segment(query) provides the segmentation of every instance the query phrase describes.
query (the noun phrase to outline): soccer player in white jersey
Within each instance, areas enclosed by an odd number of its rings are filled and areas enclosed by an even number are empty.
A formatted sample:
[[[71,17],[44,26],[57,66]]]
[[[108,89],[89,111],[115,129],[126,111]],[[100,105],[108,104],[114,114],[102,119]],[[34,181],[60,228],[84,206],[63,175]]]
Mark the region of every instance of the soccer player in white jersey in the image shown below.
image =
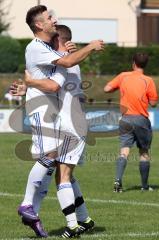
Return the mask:
[[[86,125],[85,117],[83,113],[79,99],[83,93],[81,89],[81,82],[80,69],[78,65],[73,67],[66,70],[62,69],[62,76],[60,77],[61,68],[57,67],[56,71],[53,75],[53,79],[60,83],[62,79],[65,78],[65,81],[62,87],[58,93],[58,97],[62,103],[62,107],[59,114],[60,124],[60,130],[59,139],[61,136],[62,147],[61,149],[65,149],[58,161],[63,162],[65,158],[68,163],[76,165],[82,155],[85,142],[83,139],[86,134],[86,126],[85,130],[82,134],[80,129],[83,130]],[[81,233],[93,227],[94,223],[88,216],[88,214],[83,197],[79,187],[78,183],[75,178],[71,177],[71,185],[75,198],[72,203],[76,211],[76,216],[74,212],[74,219],[77,225],[77,219],[79,225],[81,229],[80,231]],[[66,50],[65,43],[67,40],[71,40],[71,30],[67,26],[63,25],[58,25],[57,27],[58,37],[54,37],[54,47],[63,53]],[[34,211],[38,214],[41,202],[41,201],[47,192],[51,178],[49,173],[43,181],[36,194],[34,198],[33,207]],[[43,81],[32,80],[27,73],[27,83],[43,90],[52,92],[52,82],[47,79]],[[21,85],[13,84],[12,89],[12,93],[16,95],[24,95],[26,91],[26,85]],[[31,227],[35,230],[36,228],[34,223],[28,222],[23,216],[23,222]],[[67,194],[67,189],[65,189],[65,197],[61,200],[63,205],[68,199],[71,194]],[[73,230],[67,227],[63,234],[69,233],[70,236],[75,233],[74,228]],[[73,221],[70,222],[70,216],[66,214],[66,219],[68,219],[68,226],[73,225]],[[56,173],[56,178],[58,187],[59,189],[59,183],[58,170]],[[67,145],[68,141],[66,139],[70,138],[72,135],[72,145],[70,140],[68,146]],[[64,186],[68,188],[70,193],[70,187],[67,182]],[[74,115],[75,117],[73,120],[71,116]],[[66,213],[65,209],[63,212]],[[71,133],[71,136],[68,134]],[[74,123],[73,125],[72,119]]]
[[[59,124],[58,145],[61,145],[58,149],[58,158],[56,158],[56,164],[57,168],[56,172],[57,196],[61,206],[63,212],[66,217],[67,222],[67,226],[62,236],[66,238],[71,237],[79,233],[77,230],[80,229],[80,234],[87,230],[93,228],[94,222],[89,218],[88,214],[83,197],[76,179],[72,177],[72,173],[74,168],[79,162],[81,158],[85,145],[85,140],[87,132],[87,125],[85,115],[81,107],[80,99],[83,97],[83,92],[81,89],[81,82],[80,69],[78,65],[67,69],[62,68],[58,66],[55,71],[50,78],[59,83],[63,82],[63,84],[58,92],[58,97],[62,105],[58,115]],[[66,51],[65,43],[66,39],[71,41],[71,32],[68,27],[60,24],[57,28],[59,35],[57,42],[61,45],[57,48],[62,52]],[[38,81],[38,79],[31,79],[27,73],[27,84],[30,86],[35,86],[46,91],[50,91],[52,83],[49,79],[43,79],[43,81]],[[54,41],[58,38],[54,38]]]
[[[33,133],[33,141],[32,152],[34,157],[37,161],[31,170],[29,175],[24,199],[17,212],[22,216],[22,218],[32,223],[36,223],[37,231],[37,235],[41,237],[47,237],[47,234],[43,231],[40,220],[33,207],[34,199],[39,188],[45,178],[49,172],[50,168],[53,168],[55,163],[55,159],[57,155],[55,140],[52,136],[52,143],[51,140],[51,133],[54,137],[54,121],[57,108],[54,98],[33,87],[28,87],[26,98],[29,103],[27,106],[27,112],[30,117]],[[33,78],[41,79],[50,77],[55,69],[55,64],[65,67],[70,67],[82,61],[94,50],[102,50],[104,47],[103,41],[99,40],[93,41],[85,47],[76,52],[63,57],[52,49],[49,45],[51,39],[57,28],[55,27],[56,21],[49,15],[46,6],[39,5],[32,8],[27,12],[26,21],[29,26],[35,35],[35,39],[27,46],[26,53],[26,66],[28,70]],[[47,115],[47,122],[44,117],[47,103],[51,101],[51,105],[54,109],[48,117]],[[59,90],[60,86],[61,85],[52,80],[53,84],[52,91],[55,92]],[[50,132],[46,135],[46,130],[47,126],[52,127]],[[38,99],[41,103],[39,105]]]

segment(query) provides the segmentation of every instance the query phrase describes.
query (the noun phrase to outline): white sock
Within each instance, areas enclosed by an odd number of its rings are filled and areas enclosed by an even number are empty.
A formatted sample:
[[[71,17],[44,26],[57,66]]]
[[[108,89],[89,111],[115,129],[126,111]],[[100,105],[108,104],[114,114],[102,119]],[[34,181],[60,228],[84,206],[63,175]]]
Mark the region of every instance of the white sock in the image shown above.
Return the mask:
[[[37,161],[31,170],[30,173],[28,177],[28,180],[26,188],[25,196],[23,201],[21,205],[23,206],[26,205],[33,205],[33,201],[36,193],[41,185],[43,180],[46,175],[48,171],[48,168],[45,167],[38,162]]]
[[[75,210],[75,199],[71,183],[69,182],[65,182],[67,183],[63,183],[59,185],[58,186],[57,197],[59,201],[61,208],[66,218],[67,224],[68,227],[71,228],[75,228],[73,227],[77,226],[77,220]]]
[[[34,196],[33,202],[33,206],[34,212],[38,215],[39,213],[42,200],[46,197],[48,191],[52,178],[54,170],[54,168],[49,168],[47,171],[47,173],[43,180],[41,185],[35,193]]]
[[[85,202],[82,203],[82,204],[77,207],[76,207],[76,203],[75,206],[76,208],[75,208],[77,219],[77,220],[82,222],[87,221],[88,217],[89,218],[88,214],[88,210],[87,210]],[[78,198],[83,200],[84,202],[84,200],[82,196],[82,195],[78,181],[74,178],[73,177],[71,181],[74,194],[75,198],[75,203],[77,202],[78,205]]]

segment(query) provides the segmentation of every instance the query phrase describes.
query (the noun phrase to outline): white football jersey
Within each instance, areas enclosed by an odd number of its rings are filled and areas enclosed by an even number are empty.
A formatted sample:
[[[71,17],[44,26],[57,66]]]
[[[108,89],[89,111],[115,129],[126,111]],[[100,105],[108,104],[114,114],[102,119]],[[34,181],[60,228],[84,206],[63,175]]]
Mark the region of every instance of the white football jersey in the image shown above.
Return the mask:
[[[58,78],[60,73],[64,76],[65,80],[61,88],[58,92],[59,104],[59,110],[60,108],[59,115],[60,127],[62,131],[70,132],[77,136],[85,136],[87,131],[87,125],[84,110],[83,112],[80,100],[80,97],[84,96],[83,95],[83,91],[81,85],[81,78],[80,69],[78,65],[77,65],[70,68],[64,68],[57,66],[56,69],[55,73],[53,73],[51,78],[55,81],[59,82]]]
[[[38,79],[49,78],[55,72],[56,68],[56,67],[52,62],[62,57],[62,54],[57,52],[53,50],[49,44],[37,38],[35,38],[30,42],[26,48],[25,59],[26,57],[26,68],[34,79]],[[43,107],[43,100],[44,96],[46,96],[51,94],[43,92],[37,89],[32,87],[28,87],[27,90],[26,97],[26,101],[28,101],[34,99],[36,100],[37,97],[37,102],[41,103],[41,106],[37,106],[31,101],[29,102],[34,105],[32,111],[31,113],[29,109],[28,115],[34,112],[43,111],[41,110],[45,111],[46,109],[44,105]],[[59,83],[60,87],[61,86],[65,80],[62,74],[58,77]],[[51,95],[57,95],[54,93],[50,93],[52,94]],[[43,96],[43,98],[42,97],[40,102],[40,96]]]

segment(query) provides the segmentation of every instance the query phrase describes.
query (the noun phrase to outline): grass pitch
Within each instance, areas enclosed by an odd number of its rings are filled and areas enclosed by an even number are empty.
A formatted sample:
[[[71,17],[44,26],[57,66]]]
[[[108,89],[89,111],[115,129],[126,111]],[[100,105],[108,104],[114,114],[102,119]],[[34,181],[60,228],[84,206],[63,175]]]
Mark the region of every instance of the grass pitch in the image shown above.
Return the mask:
[[[118,137],[113,137],[97,139],[95,146],[87,146],[86,157],[86,164],[82,167],[76,169],[75,174],[80,183],[89,210],[90,216],[96,221],[96,226],[93,232],[82,236],[81,239],[95,239],[128,240],[133,239],[137,240],[142,239],[150,240],[159,238],[159,159],[159,150],[158,146],[159,138],[159,133],[155,132],[151,152],[152,156],[151,167],[149,182],[156,189],[152,192],[140,192],[140,178],[138,168],[138,157],[136,149],[132,149],[131,155],[127,167],[124,178],[124,192],[118,194],[112,192],[114,179],[115,165],[115,161],[118,151]],[[0,150],[0,239],[34,239],[35,236],[31,229],[26,227],[21,224],[20,218],[17,214],[17,208],[23,198],[28,174],[33,164],[31,161],[23,161],[17,158],[14,152],[18,142],[31,138],[27,135],[17,134],[0,134],[0,141],[1,145]],[[48,196],[43,202],[40,214],[42,220],[45,228],[49,233],[49,239],[59,239],[59,234],[65,225],[65,221],[56,198],[56,192],[54,180],[53,179]]]

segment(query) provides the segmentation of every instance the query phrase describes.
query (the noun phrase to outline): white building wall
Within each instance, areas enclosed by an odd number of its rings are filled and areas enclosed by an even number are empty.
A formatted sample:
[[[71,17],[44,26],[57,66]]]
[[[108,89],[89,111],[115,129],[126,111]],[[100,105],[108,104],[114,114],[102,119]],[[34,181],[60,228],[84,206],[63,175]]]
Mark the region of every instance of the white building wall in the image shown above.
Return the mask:
[[[132,0],[132,7],[127,3],[131,0],[92,0],[66,0],[68,1],[62,0],[41,0],[40,3],[46,5],[49,9],[53,9],[56,15],[59,19],[85,19],[89,20],[94,19],[92,20],[100,19],[105,20],[107,19],[112,20],[116,20],[117,24],[116,33],[116,40],[118,45],[131,46],[136,45],[137,39],[137,19],[136,15],[134,11],[137,5],[139,4],[140,0]],[[9,2],[11,1],[12,3],[10,10],[10,15],[7,17],[12,19],[11,29],[9,30],[9,34],[14,37],[23,38],[32,37],[33,35],[31,31],[25,22],[25,18],[27,10],[31,7],[37,4],[38,0],[26,0],[28,1],[18,0],[6,0]],[[99,32],[98,39],[103,35],[103,31],[102,26]],[[109,31],[104,34],[108,35],[112,33]],[[91,29],[91,33],[92,31],[96,32],[96,29]],[[89,30],[84,34],[89,34]],[[96,37],[96,34],[93,35]]]

